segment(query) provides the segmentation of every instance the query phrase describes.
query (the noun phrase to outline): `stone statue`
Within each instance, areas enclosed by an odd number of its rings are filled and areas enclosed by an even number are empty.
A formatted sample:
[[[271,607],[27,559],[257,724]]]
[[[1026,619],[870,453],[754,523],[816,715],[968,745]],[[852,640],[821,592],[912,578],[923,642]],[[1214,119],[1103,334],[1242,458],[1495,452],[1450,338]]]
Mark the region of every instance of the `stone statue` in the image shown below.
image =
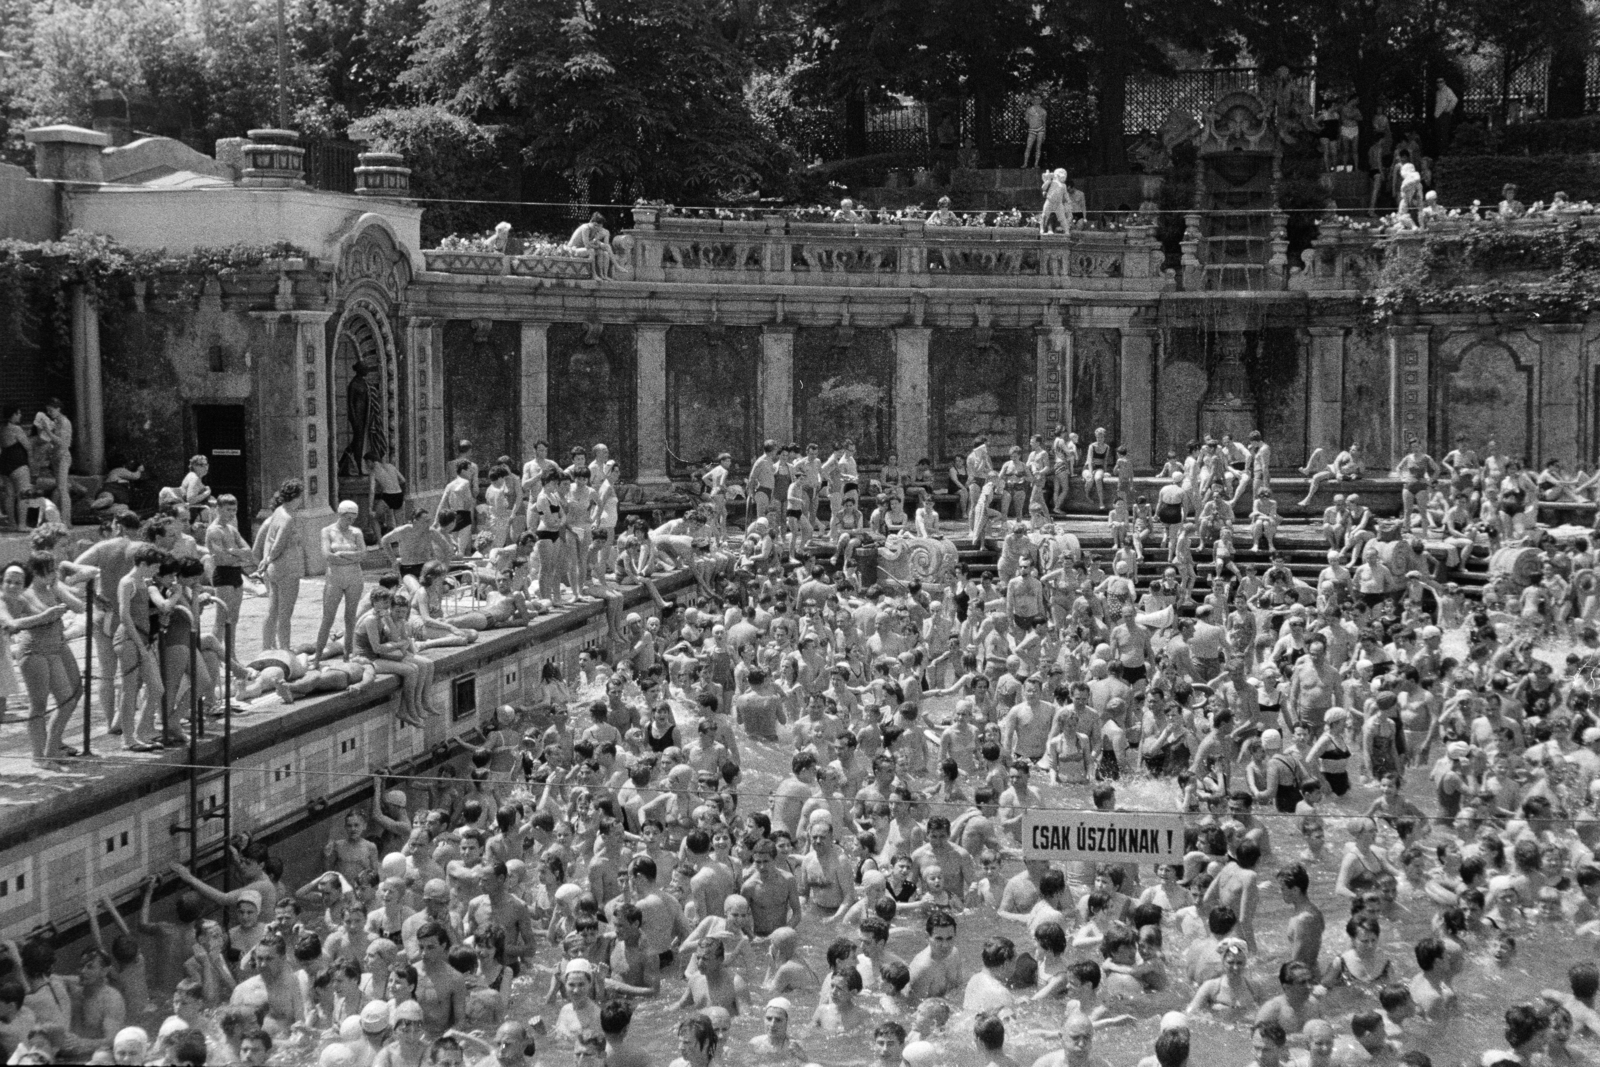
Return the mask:
[[[382,429],[373,423],[374,407],[373,389],[366,375],[372,368],[358,359],[351,365],[352,376],[346,391],[347,416],[351,435],[350,441],[340,457],[339,468],[341,476],[359,476],[366,472],[364,457],[369,451],[383,456],[387,450],[387,441]]]

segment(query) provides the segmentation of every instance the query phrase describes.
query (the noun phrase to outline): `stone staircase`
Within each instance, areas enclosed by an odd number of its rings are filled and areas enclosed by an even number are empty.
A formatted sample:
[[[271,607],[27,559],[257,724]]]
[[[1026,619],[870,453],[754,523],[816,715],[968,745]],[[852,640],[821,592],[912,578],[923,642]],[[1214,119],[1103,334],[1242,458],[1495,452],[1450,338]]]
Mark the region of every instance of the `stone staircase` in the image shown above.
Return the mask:
[[[1280,526],[1276,540],[1277,547],[1294,578],[1314,588],[1318,574],[1327,565],[1326,548],[1320,530],[1305,522],[1288,522]],[[1440,580],[1458,582],[1469,597],[1478,597],[1489,579],[1489,549],[1481,546],[1462,568],[1436,574]],[[969,540],[957,539],[959,561],[973,573],[994,572],[997,568],[999,542],[990,538],[980,547]],[[1168,564],[1166,553],[1160,546],[1159,533],[1146,540],[1145,559],[1139,566],[1135,578],[1141,589],[1159,576]],[[1258,574],[1264,574],[1272,562],[1269,554],[1249,546],[1248,529],[1235,526],[1235,563],[1241,568],[1253,564]],[[1103,529],[1087,531],[1073,528],[1082,548],[1093,553],[1104,562],[1113,548],[1109,532]],[[1211,551],[1209,547],[1195,554],[1199,577],[1192,597],[1197,604],[1206,597],[1212,561]],[[1443,565],[1445,555],[1443,545],[1428,542],[1425,549]]]

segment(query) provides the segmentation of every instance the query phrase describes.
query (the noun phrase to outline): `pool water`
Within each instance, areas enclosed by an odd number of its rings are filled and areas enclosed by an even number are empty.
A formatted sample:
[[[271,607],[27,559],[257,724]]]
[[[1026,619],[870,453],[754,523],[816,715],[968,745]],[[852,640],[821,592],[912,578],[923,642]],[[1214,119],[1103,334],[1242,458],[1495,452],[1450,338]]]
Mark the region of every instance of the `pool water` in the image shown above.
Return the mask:
[[[1503,1009],[1546,988],[1567,989],[1565,970],[1579,959],[1594,957],[1593,946],[1573,943],[1569,927],[1530,927],[1517,935],[1518,953],[1503,969],[1491,960],[1489,943],[1480,936],[1468,940],[1469,962],[1458,984],[1460,1015],[1434,1028],[1407,1026],[1406,1047],[1425,1050],[1440,1065],[1476,1059],[1483,1050],[1502,1046]],[[1281,864],[1303,860],[1297,820],[1258,812],[1271,832],[1272,852],[1259,863],[1262,887],[1255,926],[1260,948],[1248,971],[1265,997],[1278,994],[1277,967],[1287,953],[1283,925],[1289,915],[1271,875]],[[1325,806],[1327,841],[1320,863],[1306,863],[1312,879],[1311,897],[1328,918],[1322,957],[1323,965],[1350,945],[1343,929],[1349,906],[1332,891],[1346,835],[1339,816],[1360,814],[1377,794],[1372,788],[1359,788]],[[1138,1023],[1097,1032],[1094,1049],[1116,1067],[1130,1066],[1151,1052],[1162,1011],[1185,1008],[1193,992],[1178,978],[1169,991],[1133,1006]],[[812,1029],[810,1018],[818,1000],[813,994],[788,994],[795,1007],[789,1034],[803,1045],[807,1059],[824,1064],[859,1065],[873,1061],[871,1025],[847,1034],[823,1035]],[[672,1007],[683,988],[681,978],[670,981],[659,998],[637,1002],[632,1038],[662,1065],[676,1056],[675,1026],[686,1013]],[[1022,1064],[1060,1046],[1055,1034],[1064,1019],[1064,1001],[1021,1005],[1007,1026],[1007,1052]],[[776,746],[740,739],[743,775],[741,805],[764,810],[766,794],[786,775],[794,746],[786,735]],[[1249,1023],[1192,1019],[1192,1064],[1203,1067],[1250,1063]],[[1416,973],[1411,944],[1430,934],[1431,902],[1405,899],[1399,919],[1383,923],[1382,950],[1392,958],[1400,981]],[[750,1011],[734,1020],[726,1050],[718,1053],[718,1063],[751,1063],[748,1040],[766,1031],[761,1020],[766,954],[757,950],[742,972],[750,992]],[[1032,948],[1024,925],[970,911],[959,920],[958,945],[967,975],[978,969],[982,942],[991,935],[1009,936],[1021,951]],[[541,1016],[553,1023],[559,1005],[542,1003],[558,953],[542,945],[535,975],[518,981],[509,1017]],[[1117,784],[1117,805],[1130,810],[1177,811],[1180,796],[1173,782],[1132,776]],[[291,861],[287,882],[300,885],[314,875],[315,858],[330,832],[340,832],[336,817],[273,848]],[[977,1057],[969,1018],[957,1012],[943,1034],[932,1036],[944,1063],[969,1063]],[[835,937],[859,934],[808,918],[800,932],[806,958],[819,973],[824,969],[823,950]],[[925,943],[920,922],[902,919],[891,934],[890,950],[908,961]],[[1088,786],[1058,787],[1035,783],[1046,804],[1091,808]],[[314,1063],[318,1043],[308,1035],[281,1048],[274,1061],[297,1064]],[[1186,942],[1173,924],[1163,930],[1169,973],[1179,977]],[[1434,807],[1424,772],[1412,771],[1405,793],[1425,811]],[[1327,1015],[1345,1037],[1350,1011],[1377,1005],[1346,1000],[1330,1006]],[[542,1063],[563,1062],[571,1052],[548,1037],[536,1038]],[[932,699],[924,707],[929,718],[938,721],[952,702]],[[679,723],[691,723],[690,702],[677,703]],[[1013,859],[1000,872],[1002,882],[1021,868]],[[1378,846],[1387,848],[1395,838],[1386,828]],[[857,1002],[871,1009],[877,998],[863,994]],[[1069,959],[1097,957],[1070,950]]]

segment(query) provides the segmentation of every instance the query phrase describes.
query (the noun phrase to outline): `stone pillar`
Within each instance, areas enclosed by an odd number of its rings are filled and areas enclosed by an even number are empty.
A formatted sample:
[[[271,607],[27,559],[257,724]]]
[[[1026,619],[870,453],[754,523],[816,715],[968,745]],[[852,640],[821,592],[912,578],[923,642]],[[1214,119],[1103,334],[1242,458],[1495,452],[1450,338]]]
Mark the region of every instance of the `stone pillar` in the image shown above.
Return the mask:
[[[52,125],[26,131],[25,140],[33,146],[36,177],[43,180],[96,184],[104,182],[102,150],[111,144],[111,138],[104,133],[71,125]]]
[[[442,487],[444,473],[443,458],[448,451],[448,443],[441,440],[444,426],[442,414],[442,380],[438,355],[442,340],[442,323],[430,318],[409,318],[406,323],[407,384],[406,453],[392,458],[408,477],[410,494],[415,495]]]
[[[1408,437],[1415,435],[1428,446],[1428,408],[1430,329],[1425,326],[1392,326],[1387,329],[1390,378],[1390,454],[1386,464],[1393,465],[1406,453]]]
[[[284,365],[293,379],[283,384],[294,393],[292,405],[286,397],[277,397],[277,427],[262,426],[262,439],[294,442],[284,454],[262,454],[260,465],[264,477],[262,505],[284,477],[298,477],[305,486],[304,506],[295,514],[297,531],[304,545],[308,573],[321,574],[325,567],[317,538],[318,532],[334,518],[329,496],[337,488],[328,484],[332,423],[329,413],[327,323],[331,313],[322,311],[254,312],[272,325],[275,335],[289,330],[290,352]]]
[[[920,458],[929,455],[929,350],[932,329],[923,327],[896,328],[892,332],[895,358],[894,395],[894,444],[903,468],[912,468]]]
[[[1582,334],[1584,327],[1580,324],[1545,324],[1539,331],[1540,363],[1536,379],[1539,390],[1536,419],[1538,450],[1532,457],[1533,462],[1541,467],[1547,459],[1558,458],[1570,468],[1575,467],[1585,454],[1580,449],[1581,430]]]
[[[668,325],[664,324],[641,324],[636,327],[637,481],[641,485],[668,485],[667,460],[666,405],[667,401],[666,346]]]
[[[1307,456],[1318,447],[1337,451],[1345,446],[1343,439],[1343,381],[1345,350],[1345,328],[1336,326],[1312,326],[1307,329],[1310,339],[1308,363],[1308,386],[1309,400],[1306,429]]]
[[[74,428],[73,457],[79,469],[93,474],[105,471],[103,387],[98,310],[96,303],[81,287],[76,287],[71,294],[71,332],[74,378]]]
[[[776,440],[780,445],[793,442],[793,352],[795,327],[771,325],[763,327],[761,342],[761,359],[758,375],[758,391],[760,419],[760,434],[763,438]]]
[[[1065,425],[1070,433],[1072,342],[1071,331],[1062,325],[1036,329],[1035,410],[1033,432],[1042,436],[1048,446],[1056,425]]]
[[[548,439],[547,401],[548,393],[548,323],[525,323],[521,323],[520,353],[521,370],[520,387],[520,425],[519,430],[521,454],[525,457],[533,457],[535,443]]]
[[[1148,469],[1151,465],[1151,453],[1153,437],[1153,381],[1155,348],[1158,330],[1146,327],[1123,327],[1120,331],[1120,433],[1116,444],[1127,446],[1129,458],[1136,469]]]

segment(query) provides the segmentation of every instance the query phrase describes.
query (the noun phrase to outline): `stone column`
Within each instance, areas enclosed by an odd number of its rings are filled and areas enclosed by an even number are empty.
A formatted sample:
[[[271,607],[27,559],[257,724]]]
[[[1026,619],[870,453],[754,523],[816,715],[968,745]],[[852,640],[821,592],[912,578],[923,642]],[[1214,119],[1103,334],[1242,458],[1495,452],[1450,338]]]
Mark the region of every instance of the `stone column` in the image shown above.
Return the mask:
[[[667,401],[666,346],[668,325],[664,324],[641,324],[636,327],[637,480],[640,485],[664,485],[668,483],[667,465],[666,405]]]
[[[1387,329],[1390,370],[1390,454],[1386,463],[1393,465],[1406,453],[1408,436],[1416,435],[1427,447],[1430,340],[1430,328],[1425,326],[1392,326]]]
[[[1546,324],[1539,329],[1540,363],[1535,379],[1539,390],[1535,416],[1538,450],[1531,458],[1541,467],[1547,458],[1556,458],[1573,468],[1583,456],[1580,446],[1581,430],[1582,335],[1584,327],[1580,324]]]
[[[1150,468],[1153,434],[1153,382],[1155,347],[1158,330],[1146,327],[1123,327],[1120,331],[1120,432],[1116,444],[1127,446],[1129,459],[1138,470]]]
[[[761,359],[758,375],[758,393],[760,433],[763,438],[777,441],[780,445],[792,442],[794,436],[793,417],[793,350],[795,335],[795,327],[771,325],[763,327],[761,342]]]
[[[405,454],[393,457],[407,477],[409,495],[416,496],[442,487],[445,469],[443,460],[449,450],[443,436],[441,361],[439,357],[442,340],[442,323],[435,319],[418,317],[406,320],[407,404]]]
[[[534,456],[534,444],[548,438],[547,398],[548,394],[548,323],[525,323],[521,323],[520,353],[521,370],[520,387],[520,446],[522,457]]]
[[[895,359],[894,396],[894,444],[903,468],[911,468],[923,457],[929,455],[929,352],[931,329],[923,327],[896,328],[892,331]]]
[[[1067,426],[1070,433],[1072,338],[1070,330],[1062,325],[1036,329],[1035,410],[1033,432],[1043,436],[1048,447],[1056,424]]]
[[[79,286],[71,294],[71,334],[74,376],[74,427],[73,458],[78,469],[94,474],[105,471],[103,387],[98,310],[95,301]]]
[[[304,506],[295,514],[297,531],[304,545],[308,573],[321,574],[325,566],[316,535],[333,518],[330,496],[337,488],[328,484],[332,426],[329,410],[327,323],[331,313],[322,311],[254,312],[272,325],[275,336],[289,330],[290,351],[280,364],[292,377],[287,383],[268,371],[260,379],[265,385],[282,386],[292,391],[292,403],[287,396],[278,396],[274,406],[279,413],[269,419],[278,425],[261,427],[263,442],[291,442],[283,452],[275,454],[267,446],[258,464],[262,475],[262,506],[283,478],[298,477],[305,486]]]
[[[1343,434],[1343,381],[1346,329],[1336,326],[1312,326],[1307,329],[1310,340],[1308,363],[1308,385],[1309,401],[1306,430],[1307,455],[1316,448],[1332,448],[1335,452],[1344,447]]]

